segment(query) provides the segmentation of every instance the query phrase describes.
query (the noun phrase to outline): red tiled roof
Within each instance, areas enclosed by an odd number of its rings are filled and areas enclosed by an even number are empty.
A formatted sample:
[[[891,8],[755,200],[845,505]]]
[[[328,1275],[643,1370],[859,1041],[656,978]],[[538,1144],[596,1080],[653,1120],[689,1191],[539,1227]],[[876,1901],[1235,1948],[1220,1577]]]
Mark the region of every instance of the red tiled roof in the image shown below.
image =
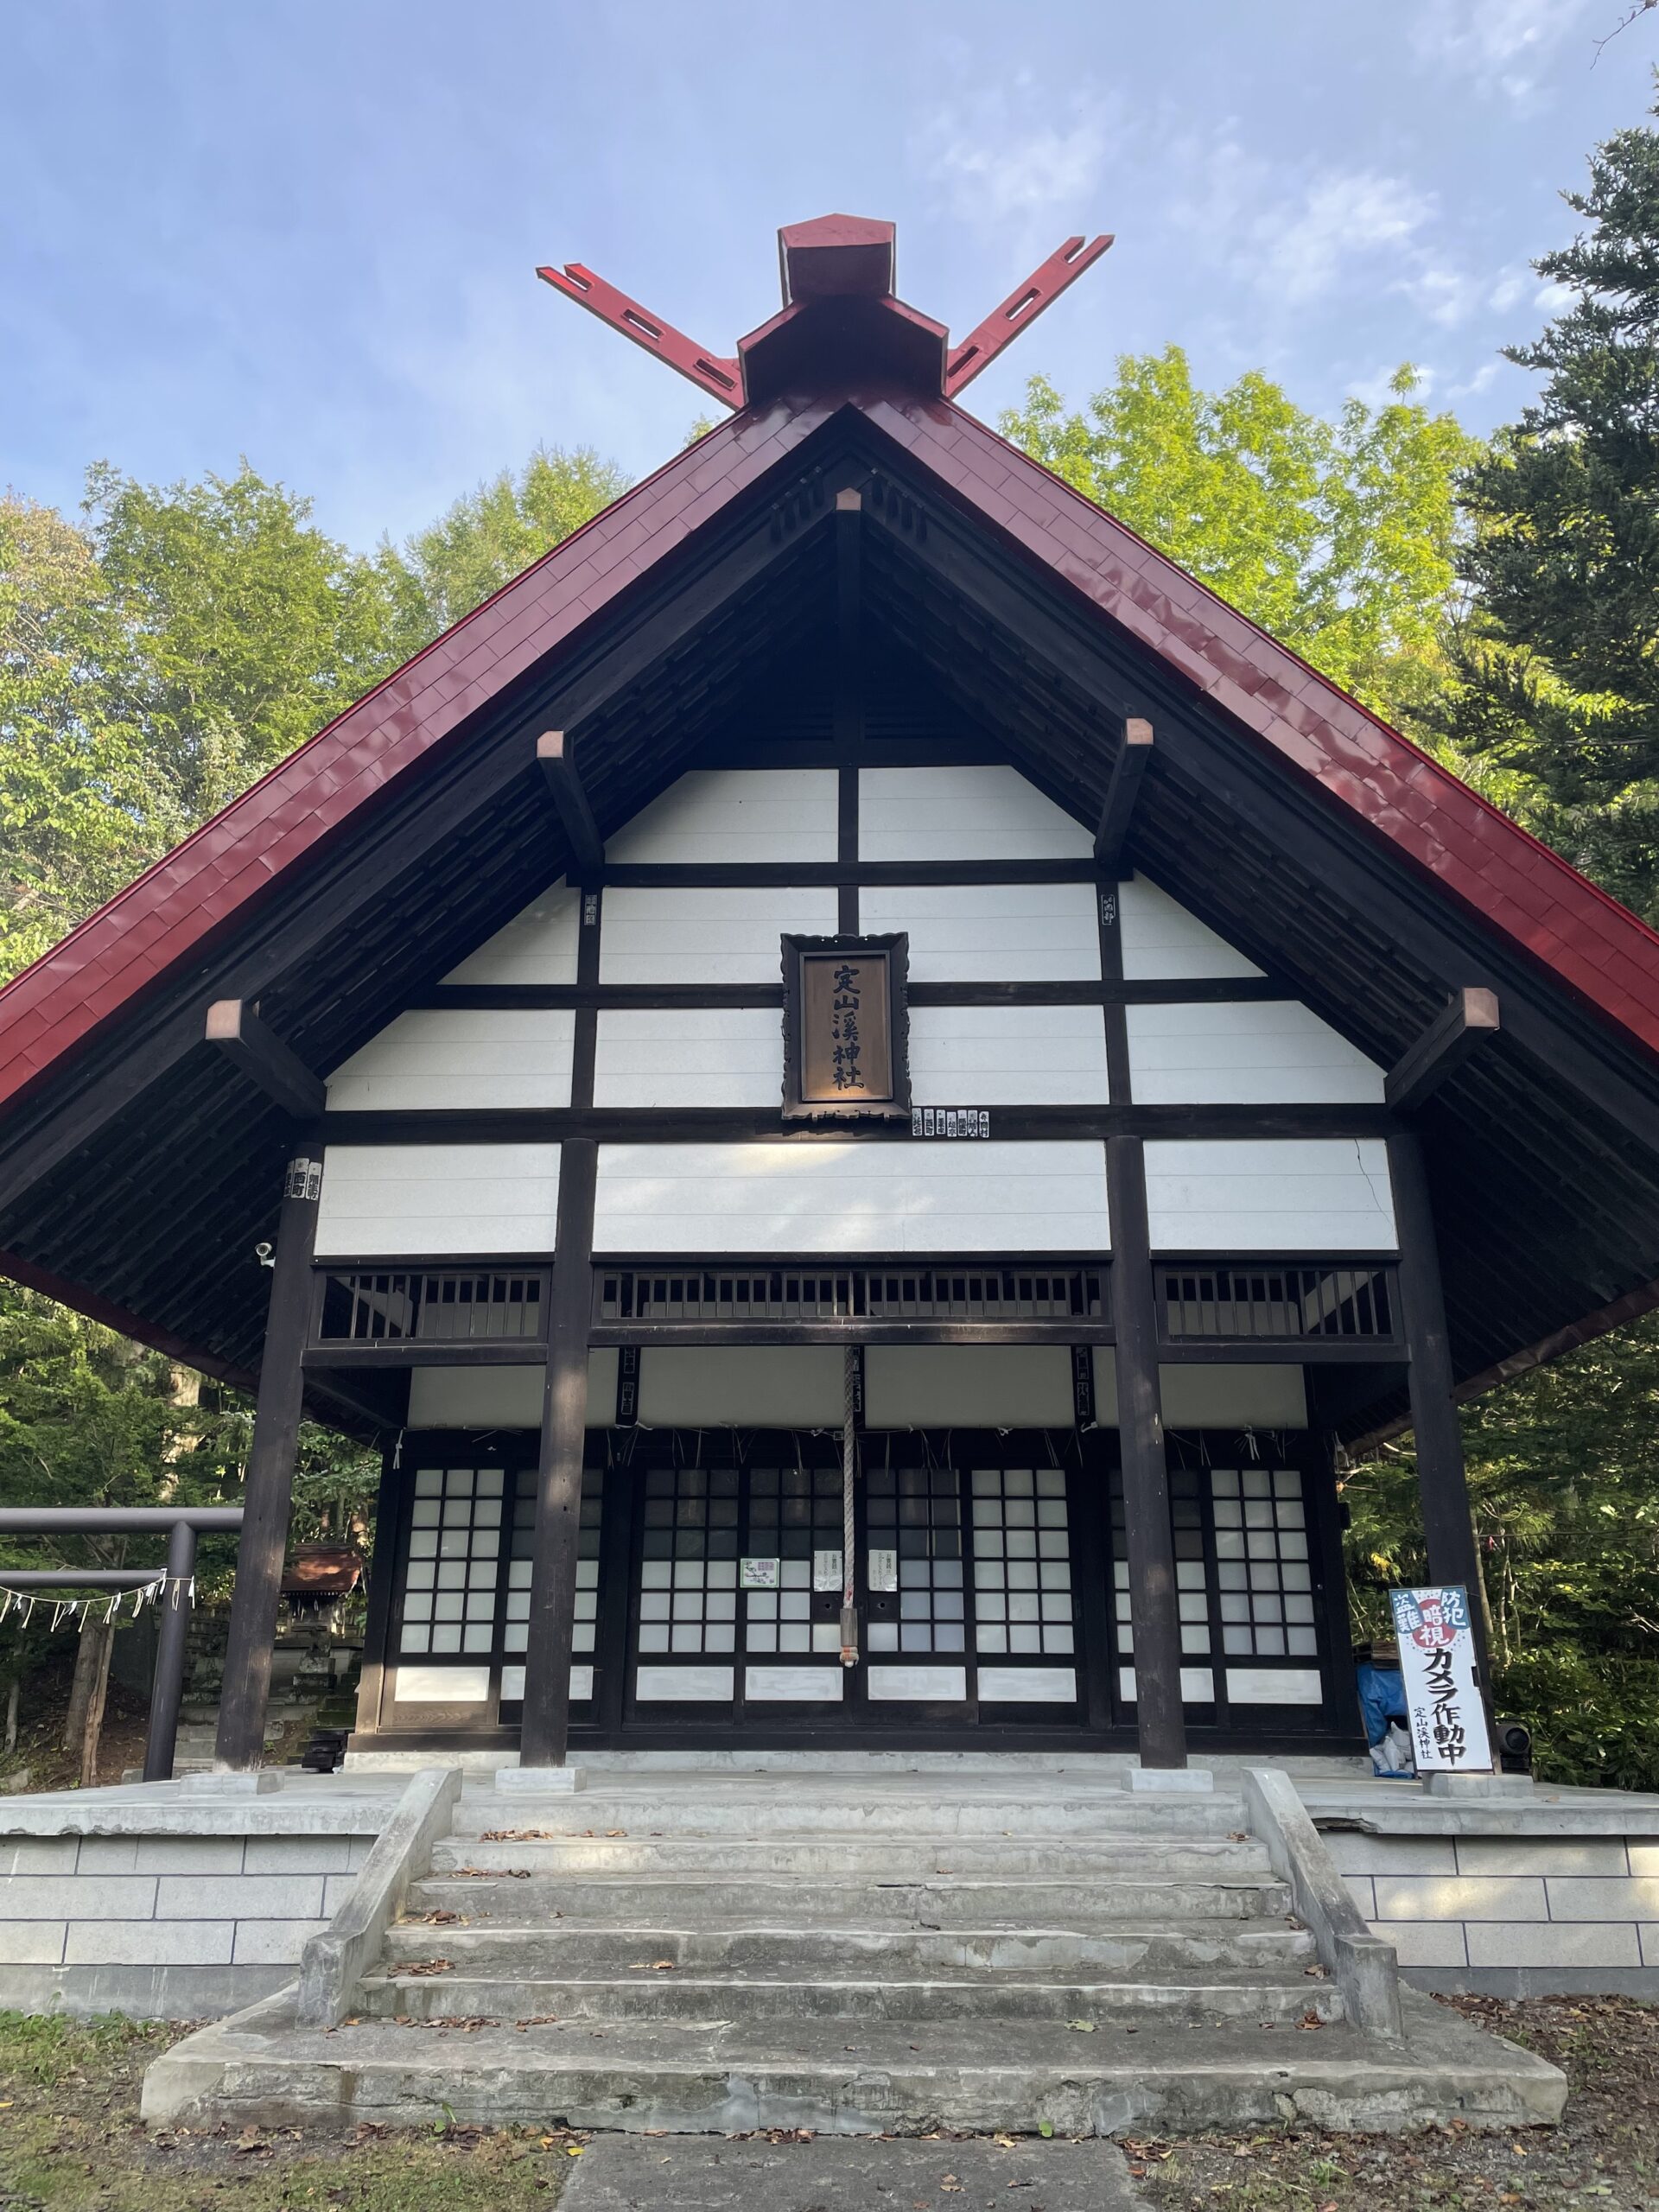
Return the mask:
[[[306,858],[353,812],[444,746],[467,720],[799,445],[835,410],[835,401],[817,399],[745,409],[624,496],[340,717],[0,991],[0,1103],[21,1090]],[[1659,936],[1398,734],[1064,482],[946,400],[891,396],[852,401],[924,469],[1234,717],[1293,772],[1308,779],[1651,1051],[1659,1052]]]

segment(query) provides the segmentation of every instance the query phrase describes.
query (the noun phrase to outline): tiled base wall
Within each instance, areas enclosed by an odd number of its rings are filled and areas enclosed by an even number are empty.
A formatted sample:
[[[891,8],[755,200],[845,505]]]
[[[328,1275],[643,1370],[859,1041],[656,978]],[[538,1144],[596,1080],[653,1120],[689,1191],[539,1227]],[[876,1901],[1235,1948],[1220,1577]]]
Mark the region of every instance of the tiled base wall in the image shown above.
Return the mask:
[[[1374,1930],[1395,1944],[1402,1975],[1422,1988],[1499,1995],[1614,1993],[1659,1997],[1659,1835],[1548,1837],[1454,1835],[1380,1835],[1325,1829],[1323,1839]]]
[[[374,1841],[373,1836],[62,1836],[0,1839],[0,2008],[84,2013],[118,2010],[140,2018],[214,2018],[254,2001],[294,1980],[304,1941],[324,1927],[349,1891]]]

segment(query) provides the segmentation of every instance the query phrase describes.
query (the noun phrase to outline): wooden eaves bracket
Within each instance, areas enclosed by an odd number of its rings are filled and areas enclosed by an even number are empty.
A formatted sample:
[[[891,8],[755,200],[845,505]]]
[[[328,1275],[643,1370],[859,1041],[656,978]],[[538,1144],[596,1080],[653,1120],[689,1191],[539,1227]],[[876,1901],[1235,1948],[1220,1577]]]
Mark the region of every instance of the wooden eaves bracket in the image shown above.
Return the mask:
[[[321,1118],[327,1106],[326,1084],[260,1018],[256,1008],[239,998],[212,1001],[207,1011],[205,1037],[234,1065],[297,1121],[308,1122]]]
[[[543,733],[537,741],[536,755],[555,805],[570,842],[578,873],[587,876],[597,875],[604,867],[604,846],[575,765],[574,741],[566,731],[551,730]]]
[[[1104,874],[1120,874],[1142,779],[1155,745],[1153,725],[1144,719],[1131,717],[1125,721],[1122,738],[1109,778],[1095,841],[1095,858]]]
[[[1391,1112],[1406,1113],[1422,1104],[1483,1040],[1496,1033],[1501,1027],[1497,994],[1484,987],[1466,987],[1458,992],[1389,1071],[1385,1080],[1385,1104]]]

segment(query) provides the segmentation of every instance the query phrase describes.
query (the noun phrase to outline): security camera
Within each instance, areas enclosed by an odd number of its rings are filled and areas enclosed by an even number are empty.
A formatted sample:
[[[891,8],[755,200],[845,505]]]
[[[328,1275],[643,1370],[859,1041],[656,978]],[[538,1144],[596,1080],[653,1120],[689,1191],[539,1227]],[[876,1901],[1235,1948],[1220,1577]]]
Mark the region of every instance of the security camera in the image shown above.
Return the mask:
[[[255,1245],[255,1258],[262,1267],[274,1268],[274,1246],[269,1241],[262,1241]]]

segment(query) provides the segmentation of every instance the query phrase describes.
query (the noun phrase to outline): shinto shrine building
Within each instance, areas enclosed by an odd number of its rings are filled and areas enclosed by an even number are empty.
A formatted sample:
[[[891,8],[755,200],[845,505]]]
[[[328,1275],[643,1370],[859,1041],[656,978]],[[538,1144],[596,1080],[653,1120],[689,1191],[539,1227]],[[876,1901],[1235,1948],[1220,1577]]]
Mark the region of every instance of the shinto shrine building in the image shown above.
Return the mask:
[[[1335,1465],[1339,1445],[1410,1416],[1433,1578],[1477,1581],[1456,1402],[1659,1301],[1659,938],[1375,716],[963,409],[964,385],[1106,242],[1072,241],[963,344],[895,296],[892,226],[834,217],[781,233],[784,308],[727,359],[706,353],[581,268],[543,273],[730,409],[724,419],[364,698],[0,992],[0,1268],[258,1396],[219,1757],[257,1764],[301,1410],[378,1440],[385,1453],[355,1755],[456,1753],[551,1765],[581,1747],[1121,1749],[1166,1766],[1204,1751],[1357,1749]]]

